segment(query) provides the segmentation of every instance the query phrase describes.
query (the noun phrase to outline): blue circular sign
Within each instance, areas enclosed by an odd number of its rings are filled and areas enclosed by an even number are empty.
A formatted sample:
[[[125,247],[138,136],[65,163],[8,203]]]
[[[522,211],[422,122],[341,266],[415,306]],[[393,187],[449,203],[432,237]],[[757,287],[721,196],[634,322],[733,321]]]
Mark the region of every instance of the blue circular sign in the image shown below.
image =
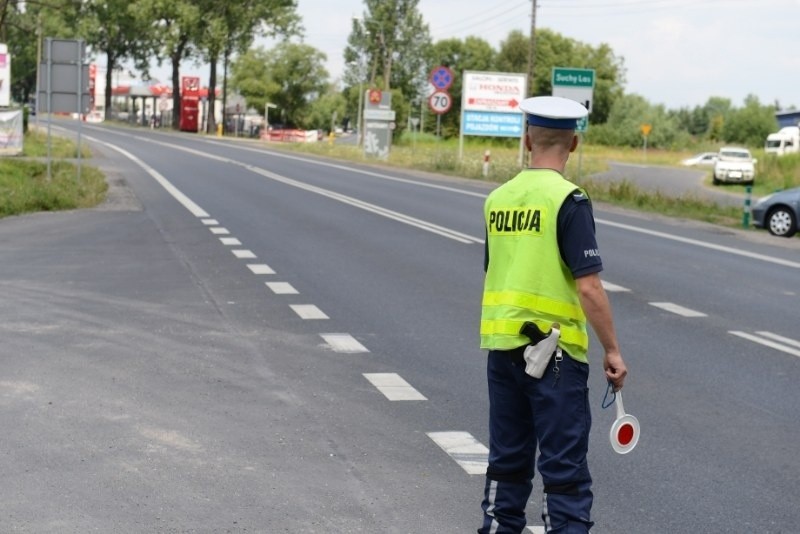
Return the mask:
[[[446,90],[451,86],[454,80],[453,72],[447,66],[440,66],[432,69],[430,76],[430,83],[436,88],[440,90]]]

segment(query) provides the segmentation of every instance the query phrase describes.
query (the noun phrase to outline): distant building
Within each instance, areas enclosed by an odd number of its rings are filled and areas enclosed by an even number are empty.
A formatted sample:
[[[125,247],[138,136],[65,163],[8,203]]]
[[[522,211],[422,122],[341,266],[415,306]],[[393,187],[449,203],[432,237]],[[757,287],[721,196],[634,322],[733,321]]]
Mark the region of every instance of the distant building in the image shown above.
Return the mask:
[[[778,122],[780,128],[791,126],[796,126],[800,125],[800,110],[792,110],[788,111],[776,112],[776,118]]]

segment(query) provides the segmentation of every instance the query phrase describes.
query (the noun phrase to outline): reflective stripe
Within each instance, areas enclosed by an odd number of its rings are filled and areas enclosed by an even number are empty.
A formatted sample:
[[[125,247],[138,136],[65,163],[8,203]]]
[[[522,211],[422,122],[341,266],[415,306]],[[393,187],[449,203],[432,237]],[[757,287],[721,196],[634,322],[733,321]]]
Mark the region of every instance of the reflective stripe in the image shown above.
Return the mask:
[[[545,525],[545,532],[550,532],[552,529],[551,520],[548,509],[547,502],[547,493],[543,493],[542,515]]]
[[[520,320],[490,319],[481,321],[480,332],[482,336],[503,335],[516,336],[520,336],[520,329],[525,321]],[[586,348],[588,347],[588,334],[580,329],[561,324],[561,333],[560,340],[564,343]],[[521,338],[525,344],[529,342],[523,335]],[[549,330],[549,326],[542,329],[545,331]]]
[[[490,534],[496,534],[496,533],[500,526],[496,519],[494,515],[494,510],[496,506],[496,498],[498,482],[491,479],[490,484],[489,494],[487,498],[488,505],[486,509],[486,514],[492,517],[490,528]]]
[[[483,302],[483,306],[499,306],[506,305],[531,310],[536,310],[539,312],[574,319],[583,322],[585,321],[585,314],[580,306],[536,295],[510,291],[488,291],[484,293]]]

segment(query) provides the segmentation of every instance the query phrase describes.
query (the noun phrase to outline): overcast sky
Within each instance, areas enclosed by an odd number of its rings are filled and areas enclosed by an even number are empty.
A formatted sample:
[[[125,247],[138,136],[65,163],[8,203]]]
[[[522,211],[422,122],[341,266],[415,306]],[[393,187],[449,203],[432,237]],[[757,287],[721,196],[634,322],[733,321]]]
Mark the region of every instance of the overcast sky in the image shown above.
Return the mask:
[[[640,94],[652,103],[661,103],[670,108],[703,105],[711,95],[729,98],[739,107],[748,94],[755,94],[763,104],[772,104],[777,100],[783,108],[800,105],[800,0],[538,0],[536,28],[548,28],[570,38],[595,46],[605,42],[623,59],[627,70],[625,92]],[[530,27],[531,0],[508,0],[504,2],[489,2],[478,0],[420,0],[418,7],[430,29],[434,41],[452,37],[481,36],[497,49],[511,30],[518,29],[528,35]],[[304,42],[322,50],[328,57],[327,68],[333,80],[343,73],[343,55],[353,16],[362,16],[365,10],[363,0],[297,0],[305,29]],[[182,74],[204,74],[207,70],[183,68]],[[168,71],[159,71],[159,76],[168,79]]]

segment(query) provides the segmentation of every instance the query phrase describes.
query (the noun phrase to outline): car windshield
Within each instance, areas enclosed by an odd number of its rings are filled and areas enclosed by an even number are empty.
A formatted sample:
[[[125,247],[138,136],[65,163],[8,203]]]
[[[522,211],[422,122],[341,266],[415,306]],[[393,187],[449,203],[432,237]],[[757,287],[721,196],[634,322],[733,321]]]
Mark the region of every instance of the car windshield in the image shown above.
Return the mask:
[[[748,152],[740,151],[721,151],[720,154],[723,157],[729,158],[748,159],[750,158],[750,154]]]

